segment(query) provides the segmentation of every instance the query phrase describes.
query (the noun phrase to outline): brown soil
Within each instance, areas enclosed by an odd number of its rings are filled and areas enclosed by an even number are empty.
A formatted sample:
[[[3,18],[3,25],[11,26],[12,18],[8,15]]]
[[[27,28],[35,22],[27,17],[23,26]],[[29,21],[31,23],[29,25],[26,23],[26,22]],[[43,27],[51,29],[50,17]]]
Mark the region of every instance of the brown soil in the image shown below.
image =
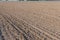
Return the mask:
[[[1,35],[0,36],[1,40],[60,40],[60,3],[58,2],[1,2],[0,5],[0,27],[1,25],[0,30]]]

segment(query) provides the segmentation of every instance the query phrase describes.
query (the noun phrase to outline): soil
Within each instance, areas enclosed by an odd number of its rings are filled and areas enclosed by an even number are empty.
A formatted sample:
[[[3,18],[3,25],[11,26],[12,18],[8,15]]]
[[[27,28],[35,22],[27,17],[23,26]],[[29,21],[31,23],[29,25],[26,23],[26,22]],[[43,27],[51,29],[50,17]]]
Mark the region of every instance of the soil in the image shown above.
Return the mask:
[[[0,2],[0,40],[60,40],[60,2]]]

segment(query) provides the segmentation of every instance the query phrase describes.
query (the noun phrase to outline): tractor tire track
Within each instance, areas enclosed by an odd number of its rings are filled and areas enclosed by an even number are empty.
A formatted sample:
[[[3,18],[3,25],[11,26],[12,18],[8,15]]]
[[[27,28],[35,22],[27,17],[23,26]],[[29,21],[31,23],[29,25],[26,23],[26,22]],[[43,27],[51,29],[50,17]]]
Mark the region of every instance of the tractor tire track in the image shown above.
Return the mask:
[[[9,34],[9,30],[8,32],[7,27],[9,27],[8,24],[2,16],[2,21],[1,19],[2,25],[1,29],[2,31],[3,36],[4,34],[5,40],[9,40],[13,39],[11,38],[12,36],[10,32]],[[7,39],[7,38],[8,38],[9,39]]]
[[[45,37],[42,35],[39,36],[38,34],[39,38],[41,36]],[[36,33],[37,33],[38,29],[37,32],[36,30],[35,28]],[[39,32],[42,34],[45,34],[43,33]],[[33,27],[31,30],[32,32]],[[24,25],[25,27],[27,26],[25,25]],[[25,24],[24,22],[23,24]],[[9,20],[10,20],[10,19],[9,18]],[[15,22],[16,22],[16,21],[15,20]],[[22,22],[23,22],[23,21],[22,20]],[[14,23],[13,22],[13,24],[14,24]],[[16,24],[15,23],[15,25],[16,25]],[[17,26],[18,26],[18,25],[17,24]],[[29,29],[30,29],[30,28],[29,27]],[[49,38],[50,38],[50,37],[49,36]],[[51,37],[51,39],[52,39],[52,38]]]
[[[24,36],[26,40],[30,40],[30,38],[28,36],[27,37],[25,31],[22,30],[21,28],[18,30],[17,28],[15,28],[15,25],[10,23],[18,32],[22,32],[24,37]],[[22,30],[22,31],[20,31],[20,29]],[[8,20],[7,22],[9,22]],[[5,18],[6,19],[6,18]],[[23,32],[22,32],[23,31]],[[28,38],[28,39],[27,38]],[[32,40],[32,39],[31,40]]]
[[[52,35],[55,36],[60,39],[60,35],[52,31],[51,31],[44,27],[40,27],[37,23],[36,25],[38,29],[39,28],[45,31],[46,32],[47,32]],[[27,21],[28,23],[30,24],[32,25],[34,24],[31,24],[32,22],[33,21],[29,20],[28,20],[24,18],[23,20]],[[31,23],[29,23],[28,21],[30,21]],[[46,14],[46,16],[47,16],[47,15]],[[49,16],[49,15],[48,14],[48,16]],[[37,16],[36,15],[36,17],[37,17]],[[54,17],[53,16],[53,18],[54,18]]]
[[[11,21],[11,19],[8,18],[7,16],[5,17],[4,17],[6,20],[8,19],[8,20],[10,20],[12,23],[13,21]],[[11,25],[14,24],[13,22]],[[21,28],[18,28],[22,30]],[[47,35],[43,33],[44,35]],[[15,24],[16,26],[19,27]],[[24,26],[26,26],[25,24]],[[53,36],[52,38],[54,38]],[[58,38],[56,38],[58,40]],[[26,24],[26,23],[23,23]],[[13,25],[13,26],[16,27]],[[24,31],[23,32],[25,33]],[[15,28],[15,29],[17,29]],[[31,31],[33,31],[31,30]],[[7,18],[6,17],[7,17]],[[9,21],[8,21],[9,22]],[[30,25],[31,26],[31,25]],[[19,30],[18,30],[19,31]],[[39,31],[39,30],[38,30]],[[25,35],[25,34],[24,34]]]

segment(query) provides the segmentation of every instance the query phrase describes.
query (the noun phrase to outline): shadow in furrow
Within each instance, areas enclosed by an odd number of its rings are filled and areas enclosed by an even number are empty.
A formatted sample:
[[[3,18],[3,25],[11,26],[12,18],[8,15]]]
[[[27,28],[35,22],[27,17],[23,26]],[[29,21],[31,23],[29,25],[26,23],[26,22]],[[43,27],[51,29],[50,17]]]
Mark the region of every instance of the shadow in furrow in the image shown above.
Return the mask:
[[[3,34],[2,36],[1,28],[0,30],[0,40],[5,40]]]

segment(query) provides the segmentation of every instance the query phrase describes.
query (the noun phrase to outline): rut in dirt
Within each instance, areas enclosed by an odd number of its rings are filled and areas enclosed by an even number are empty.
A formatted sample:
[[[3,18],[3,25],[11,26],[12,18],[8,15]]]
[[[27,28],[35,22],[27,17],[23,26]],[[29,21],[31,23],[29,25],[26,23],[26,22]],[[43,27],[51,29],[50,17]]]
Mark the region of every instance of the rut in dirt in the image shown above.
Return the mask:
[[[60,40],[59,35],[53,35],[53,33],[49,33],[48,31],[44,31],[42,28],[38,28],[30,24],[29,24],[22,19],[22,20],[17,19],[15,16],[11,15],[5,15],[7,14],[3,15],[5,14],[1,14],[2,18],[2,22],[1,20],[3,26],[2,29],[3,31],[0,30],[0,38],[2,38],[1,40],[59,40],[59,38]],[[1,37],[3,36],[4,38]],[[2,34],[3,34],[4,35],[2,35]]]

